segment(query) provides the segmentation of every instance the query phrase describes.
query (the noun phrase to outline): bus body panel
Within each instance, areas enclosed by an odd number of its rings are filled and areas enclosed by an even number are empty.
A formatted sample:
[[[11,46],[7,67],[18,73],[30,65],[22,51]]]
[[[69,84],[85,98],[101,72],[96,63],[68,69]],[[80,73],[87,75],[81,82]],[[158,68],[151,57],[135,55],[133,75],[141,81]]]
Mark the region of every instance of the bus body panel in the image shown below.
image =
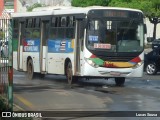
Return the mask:
[[[53,74],[64,74],[65,62],[65,61],[67,58],[70,59],[70,60],[73,66],[74,64],[74,54],[72,53],[66,53],[68,54],[60,53],[48,53],[47,57],[48,56],[47,60],[48,58],[48,64],[47,62],[48,66],[48,73]],[[74,69],[73,70],[74,72]]]
[[[144,45],[143,17],[143,13],[138,10],[121,8],[99,7],[89,7],[85,8],[80,8],[61,10],[55,10],[46,13],[44,12],[37,12],[22,14],[13,15],[14,18],[23,19],[25,24],[28,23],[29,28],[25,27],[32,36],[24,39],[23,36],[19,36],[19,41],[21,41],[21,44],[19,44],[19,49],[18,54],[15,52],[13,53],[15,57],[14,59],[15,61],[17,56],[19,58],[17,63],[14,63],[14,67],[18,70],[18,65],[23,71],[27,71],[27,61],[29,57],[32,59],[33,63],[34,72],[45,74],[58,74],[65,75],[65,71],[66,67],[65,64],[66,60],[71,61],[72,67],[73,76],[92,77],[102,77],[106,78],[121,77],[142,77],[143,73],[144,48],[143,43]],[[104,62],[106,65],[107,59],[110,62],[118,62],[123,64],[128,63],[133,65],[122,67],[118,66],[110,67],[104,66]],[[95,65],[94,61],[90,60],[91,56],[96,56],[98,59],[102,58],[101,65],[93,66]],[[125,34],[131,36],[131,32],[136,32],[134,38],[126,38],[117,35],[121,33],[120,31],[122,31],[124,37]],[[134,58],[139,58],[140,62],[131,63]],[[80,14],[84,14],[85,17],[82,18],[76,17]],[[35,32],[33,35],[33,31],[30,31],[30,26]],[[37,23],[35,25],[29,24],[33,22]],[[24,38],[26,34],[27,36],[27,32],[24,32]],[[133,14],[138,18],[134,18]],[[34,26],[38,25],[38,29]],[[109,57],[113,57],[110,60]],[[39,36],[32,38],[34,36]],[[125,59],[127,61],[122,61]],[[118,55],[121,54],[121,57]],[[113,55],[117,54],[117,56]],[[126,57],[130,57],[129,59]]]
[[[41,62],[42,66],[41,71],[47,71],[47,48],[48,50],[47,46],[43,46],[42,50],[43,49],[42,56],[43,57],[39,59],[42,59],[42,64]]]
[[[23,46],[21,46],[21,49],[23,58],[22,63],[22,67],[24,71],[27,71],[27,63],[28,61],[26,60],[32,59],[33,62],[34,72],[40,72],[40,39],[38,39],[26,38],[22,40],[23,42],[22,41]]]
[[[96,68],[90,65],[85,61],[87,60],[84,60],[84,65],[83,70],[81,74],[83,76],[88,76],[103,77],[142,77],[143,75],[143,70],[144,66],[143,61],[144,63],[143,59],[144,61],[144,52],[142,52],[139,56],[142,60],[142,64],[136,68],[133,67],[129,68],[114,68],[100,67]],[[84,54],[84,59],[89,58],[92,54],[93,53],[89,52],[86,48]]]
[[[48,55],[47,54],[48,63],[47,61],[48,67],[48,73],[53,74],[64,74],[64,70],[65,60],[68,58],[71,62],[74,69],[74,53],[73,55],[74,47],[74,39],[70,40],[72,39],[60,40],[62,39],[54,39],[56,40],[49,39],[48,42],[48,53],[47,51]]]
[[[100,77],[107,77],[105,78],[109,77],[107,78],[114,77],[142,77],[143,73],[142,68],[143,70],[143,65],[142,65],[139,67],[134,69],[132,68],[122,68],[124,69],[118,68],[102,68],[104,67],[95,68],[91,66],[87,63],[85,63],[84,66],[85,70],[84,68],[84,74],[82,75],[87,76],[93,77],[91,76]]]
[[[33,52],[23,52],[23,71],[27,71],[27,60],[30,56],[33,62],[34,70],[34,72],[40,72],[40,68],[39,57],[39,53],[37,52],[31,53]]]

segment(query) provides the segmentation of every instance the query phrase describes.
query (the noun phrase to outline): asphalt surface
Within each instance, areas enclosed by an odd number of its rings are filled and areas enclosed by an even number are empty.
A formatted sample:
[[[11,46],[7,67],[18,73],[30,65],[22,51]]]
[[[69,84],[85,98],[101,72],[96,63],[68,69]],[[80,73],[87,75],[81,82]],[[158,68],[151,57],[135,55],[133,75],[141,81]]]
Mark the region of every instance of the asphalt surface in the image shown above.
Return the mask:
[[[160,111],[160,80],[160,74],[150,76],[145,74],[142,78],[136,78],[126,79],[125,85],[121,87],[116,87],[113,79],[106,80],[102,79],[94,79],[88,80],[82,79],[72,86],[74,88],[70,88],[67,84],[66,78],[64,76],[48,75],[43,79],[37,78],[33,80],[29,81],[25,76],[23,72],[22,73],[15,71],[14,74],[14,102],[19,108],[16,110],[33,111],[91,111],[122,111],[127,112],[124,114],[129,114],[129,111]],[[54,118],[57,119],[68,120],[72,119],[81,120],[113,120],[117,119],[124,120],[150,120],[149,117],[138,118],[132,117],[125,117],[121,118],[109,117],[110,118],[102,117],[98,118],[94,117],[90,117],[86,118],[84,117]],[[153,120],[159,120],[159,117],[154,117]]]

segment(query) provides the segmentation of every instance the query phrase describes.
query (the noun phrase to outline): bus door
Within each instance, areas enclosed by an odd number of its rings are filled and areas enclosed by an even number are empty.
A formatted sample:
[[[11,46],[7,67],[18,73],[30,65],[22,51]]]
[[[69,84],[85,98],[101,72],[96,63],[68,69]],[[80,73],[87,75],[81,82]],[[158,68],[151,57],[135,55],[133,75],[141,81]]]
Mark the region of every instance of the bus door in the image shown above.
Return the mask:
[[[48,33],[49,21],[45,20],[42,20],[41,27],[41,37],[40,52],[40,71],[41,73],[45,73],[47,71],[47,67],[46,69],[47,65],[46,67],[47,61],[47,45]]]
[[[17,62],[18,66],[18,70],[21,70],[19,71],[23,70],[23,44],[24,34],[25,26],[24,22],[20,22],[19,24],[19,28],[18,41],[18,52],[17,56],[18,60]]]
[[[75,68],[74,66],[75,73],[73,74],[78,75],[82,74],[81,73],[82,67],[83,62],[82,64],[83,60],[82,62],[83,58],[82,60],[83,56],[83,53],[82,55],[84,47],[83,45],[84,43],[84,20],[82,19],[78,19],[80,20],[76,20],[76,30],[75,37],[76,35],[75,40],[75,47],[74,56],[75,54],[74,59],[75,60],[74,64]]]

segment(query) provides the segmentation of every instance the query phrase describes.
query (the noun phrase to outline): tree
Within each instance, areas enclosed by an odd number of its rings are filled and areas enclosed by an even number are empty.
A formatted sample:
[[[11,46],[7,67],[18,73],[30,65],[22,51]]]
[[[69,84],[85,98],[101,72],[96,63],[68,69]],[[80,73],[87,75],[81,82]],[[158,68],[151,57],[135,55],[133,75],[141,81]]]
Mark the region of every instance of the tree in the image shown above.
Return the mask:
[[[151,2],[153,2],[151,11],[149,12],[150,11],[146,11],[149,13],[148,16],[151,23],[154,24],[153,37],[155,40],[156,36],[156,32],[157,24],[160,23],[160,0],[154,0]]]
[[[108,6],[108,4],[110,0],[72,0],[71,3],[71,5],[77,7],[81,7],[94,6]]]
[[[0,40],[2,40],[3,39],[5,34],[1,28],[0,30]]]
[[[39,3],[36,3],[32,5],[27,8],[27,12],[28,10],[29,12],[33,10],[34,8],[46,6]]]
[[[109,6],[124,7],[139,9],[143,11],[145,13],[146,17],[148,17],[150,22],[154,25],[153,36],[154,40],[156,37],[156,32],[157,24],[160,23],[160,0],[111,0],[109,4]]]

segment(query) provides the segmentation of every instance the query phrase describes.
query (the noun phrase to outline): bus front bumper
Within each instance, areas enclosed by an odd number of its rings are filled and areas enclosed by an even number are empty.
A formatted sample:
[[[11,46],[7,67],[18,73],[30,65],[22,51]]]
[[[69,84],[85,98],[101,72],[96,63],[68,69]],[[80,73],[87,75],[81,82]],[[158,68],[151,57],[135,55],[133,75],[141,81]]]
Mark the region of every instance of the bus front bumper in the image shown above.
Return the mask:
[[[112,68],[100,67],[96,68],[92,66],[87,63],[84,64],[83,76],[88,76],[103,77],[142,77],[143,75],[143,64],[140,66],[136,68]]]

